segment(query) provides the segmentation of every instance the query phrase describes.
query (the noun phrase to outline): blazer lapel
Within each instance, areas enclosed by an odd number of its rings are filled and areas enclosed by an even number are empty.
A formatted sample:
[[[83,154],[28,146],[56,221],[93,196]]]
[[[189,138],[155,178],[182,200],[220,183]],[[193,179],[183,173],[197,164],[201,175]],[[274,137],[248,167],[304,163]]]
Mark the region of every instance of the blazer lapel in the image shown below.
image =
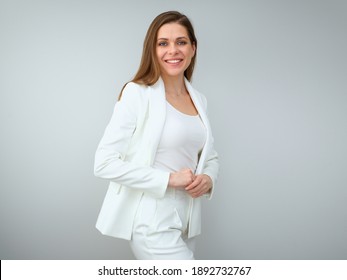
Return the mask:
[[[148,133],[147,136],[148,142],[148,146],[145,148],[149,149],[150,155],[150,165],[152,165],[156,155],[157,147],[158,147],[165,122],[166,114],[166,106],[165,89],[164,84],[161,78],[153,85],[154,86],[149,87],[149,104],[148,125],[147,129]]]
[[[185,83],[186,87],[195,106],[204,125],[206,129],[206,141],[200,156],[199,159],[198,165],[196,170],[196,174],[200,174],[202,172],[205,160],[210,146],[211,140],[211,131],[210,126],[205,109],[203,102],[200,96],[195,91],[187,79],[185,79]]]

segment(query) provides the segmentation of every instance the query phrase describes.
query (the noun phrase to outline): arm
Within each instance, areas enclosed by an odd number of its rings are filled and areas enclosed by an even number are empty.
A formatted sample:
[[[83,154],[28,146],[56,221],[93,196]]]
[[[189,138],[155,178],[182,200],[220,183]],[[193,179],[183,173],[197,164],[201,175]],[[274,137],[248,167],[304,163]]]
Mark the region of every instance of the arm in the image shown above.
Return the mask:
[[[218,159],[218,155],[216,151],[212,150],[206,162],[203,170],[201,174],[196,175],[194,181],[184,189],[194,198],[199,197],[203,195],[210,199],[211,199],[214,191],[214,187],[217,179],[219,167]]]
[[[124,88],[121,100],[117,102],[111,119],[98,146],[95,156],[94,172],[95,176],[113,181],[127,187],[147,192],[156,197],[162,197],[168,185],[170,173],[155,169],[145,165],[124,160],[134,133],[141,110],[144,110],[142,99],[140,85],[130,83]]]
[[[211,200],[218,174],[219,168],[218,153],[214,150],[213,145],[214,140],[211,134],[211,139],[210,150],[208,155],[204,163],[204,166],[201,174],[196,175],[195,180],[189,185],[185,188],[189,193],[193,197],[198,197],[204,195]],[[199,93],[200,99],[203,104],[207,116],[207,100],[203,94]]]
[[[214,190],[217,179],[219,169],[219,165],[218,156],[217,152],[213,149],[210,153],[210,154],[206,162],[203,170],[203,174],[207,175],[211,180],[211,186],[209,190],[206,194],[207,198],[211,200]]]

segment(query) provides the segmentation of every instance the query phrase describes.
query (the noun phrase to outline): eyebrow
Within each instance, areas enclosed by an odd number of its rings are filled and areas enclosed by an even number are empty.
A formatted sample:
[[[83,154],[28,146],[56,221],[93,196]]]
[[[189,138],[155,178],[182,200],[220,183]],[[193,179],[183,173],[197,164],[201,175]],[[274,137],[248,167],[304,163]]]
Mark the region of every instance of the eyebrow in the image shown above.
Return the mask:
[[[187,39],[188,41],[188,38],[184,36],[180,37],[178,37],[174,40]],[[160,40],[170,40],[167,38],[158,38],[158,42]]]

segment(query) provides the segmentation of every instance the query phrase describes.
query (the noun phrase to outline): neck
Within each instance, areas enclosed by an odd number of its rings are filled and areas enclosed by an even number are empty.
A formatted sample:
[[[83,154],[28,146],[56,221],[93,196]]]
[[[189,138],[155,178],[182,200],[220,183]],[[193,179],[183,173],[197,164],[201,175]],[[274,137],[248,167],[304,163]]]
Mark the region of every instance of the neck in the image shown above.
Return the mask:
[[[185,86],[184,77],[168,77],[162,76],[162,77],[164,84],[166,93],[172,95],[181,95],[185,94]]]

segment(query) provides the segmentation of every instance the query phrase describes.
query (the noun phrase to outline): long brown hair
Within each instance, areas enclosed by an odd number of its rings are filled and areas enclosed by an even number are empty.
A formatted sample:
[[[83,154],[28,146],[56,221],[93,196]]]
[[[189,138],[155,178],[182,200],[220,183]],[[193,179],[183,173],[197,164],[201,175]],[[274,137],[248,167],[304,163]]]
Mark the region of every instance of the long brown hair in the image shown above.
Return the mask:
[[[191,60],[191,62],[187,69],[185,70],[184,75],[187,79],[187,80],[191,81],[194,69],[196,59],[197,47],[197,39],[196,39],[193,27],[189,19],[184,15],[176,11],[169,11],[163,13],[159,15],[154,19],[149,27],[144,41],[143,48],[142,56],[139,68],[135,76],[131,81],[140,84],[149,86],[155,84],[158,80],[160,76],[160,67],[156,55],[156,47],[158,30],[165,24],[170,23],[177,23],[181,25],[186,28],[191,44],[195,44],[195,54]],[[120,94],[119,99],[121,98],[122,92],[126,85],[125,84]]]

